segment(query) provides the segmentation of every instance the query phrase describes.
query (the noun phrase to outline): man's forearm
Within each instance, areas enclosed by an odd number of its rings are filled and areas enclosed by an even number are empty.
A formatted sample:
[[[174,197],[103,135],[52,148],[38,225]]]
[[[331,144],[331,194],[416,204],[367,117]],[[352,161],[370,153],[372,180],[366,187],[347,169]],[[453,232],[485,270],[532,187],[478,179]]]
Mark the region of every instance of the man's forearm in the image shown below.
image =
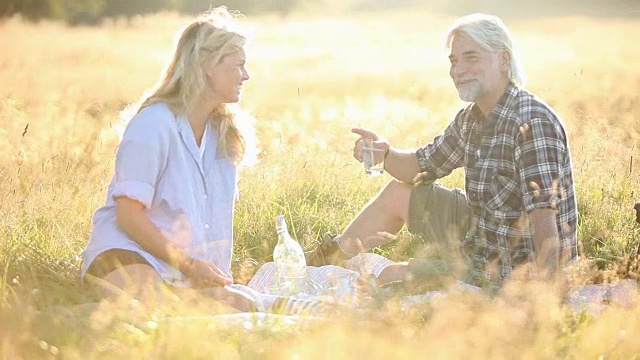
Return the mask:
[[[386,157],[384,167],[387,172],[399,181],[407,183],[413,183],[417,175],[420,171],[417,155],[415,154],[415,150],[402,150],[393,148],[389,148],[389,151]]]
[[[557,271],[560,265],[560,242],[555,215],[555,210],[551,209],[536,209],[531,212],[530,217],[533,226],[534,232],[533,244],[536,263],[539,269],[544,271],[549,275],[554,275]]]

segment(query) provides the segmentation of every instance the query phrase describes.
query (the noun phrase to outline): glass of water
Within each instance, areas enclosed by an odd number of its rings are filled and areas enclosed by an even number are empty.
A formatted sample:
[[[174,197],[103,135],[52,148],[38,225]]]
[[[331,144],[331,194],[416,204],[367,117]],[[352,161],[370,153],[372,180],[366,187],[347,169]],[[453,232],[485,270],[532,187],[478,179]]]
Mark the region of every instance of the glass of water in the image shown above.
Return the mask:
[[[375,148],[373,140],[365,138],[363,141],[362,154],[363,158],[363,162],[366,174],[370,176],[376,176],[380,175],[384,173],[384,163],[383,159],[385,150]]]

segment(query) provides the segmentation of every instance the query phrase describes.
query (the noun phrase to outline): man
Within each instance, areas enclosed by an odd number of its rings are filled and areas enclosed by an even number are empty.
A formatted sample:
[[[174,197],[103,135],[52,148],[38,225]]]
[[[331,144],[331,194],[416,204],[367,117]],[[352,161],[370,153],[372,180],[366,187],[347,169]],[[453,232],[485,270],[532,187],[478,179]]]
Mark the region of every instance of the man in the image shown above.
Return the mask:
[[[445,130],[426,146],[410,151],[397,149],[373,132],[358,128],[351,130],[360,136],[354,149],[354,156],[362,162],[362,138],[373,138],[376,147],[386,150],[378,161],[384,161],[385,170],[395,178],[362,210],[341,235],[325,241],[307,257],[310,265],[337,263],[388,241],[386,234],[396,234],[405,224],[411,233],[421,234],[427,240],[445,244],[451,243],[461,251],[464,274],[455,274],[462,280],[474,285],[498,288],[518,265],[530,264],[537,276],[554,276],[560,266],[577,257],[577,212],[570,155],[565,132],[559,118],[546,103],[521,87],[523,76],[515,55],[508,30],[498,17],[473,13],[454,22],[447,36],[451,76],[461,99],[471,103],[459,112]],[[429,272],[425,260],[412,259],[386,267],[378,276],[378,284],[418,277]],[[465,172],[465,193],[445,188],[433,182],[462,166]]]

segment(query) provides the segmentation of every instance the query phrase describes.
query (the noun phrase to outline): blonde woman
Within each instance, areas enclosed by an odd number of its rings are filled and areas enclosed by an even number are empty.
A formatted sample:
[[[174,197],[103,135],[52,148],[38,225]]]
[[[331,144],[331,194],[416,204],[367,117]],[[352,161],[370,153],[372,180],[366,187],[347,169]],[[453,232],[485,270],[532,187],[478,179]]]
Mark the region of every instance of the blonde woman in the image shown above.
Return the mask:
[[[89,242],[83,253],[82,278],[109,290],[133,290],[140,296],[161,293],[165,286],[174,291],[181,288],[209,289],[212,296],[242,312],[253,308],[253,300],[227,287],[233,282],[230,272],[233,244],[232,223],[237,182],[237,166],[245,151],[245,141],[234,113],[228,104],[238,102],[242,86],[249,78],[245,63],[245,36],[238,31],[236,17],[221,6],[200,15],[183,30],[173,54],[156,86],[142,98],[137,112],[131,119],[124,133],[116,155],[114,176],[108,188],[106,204],[98,209],[93,216],[93,227]]]

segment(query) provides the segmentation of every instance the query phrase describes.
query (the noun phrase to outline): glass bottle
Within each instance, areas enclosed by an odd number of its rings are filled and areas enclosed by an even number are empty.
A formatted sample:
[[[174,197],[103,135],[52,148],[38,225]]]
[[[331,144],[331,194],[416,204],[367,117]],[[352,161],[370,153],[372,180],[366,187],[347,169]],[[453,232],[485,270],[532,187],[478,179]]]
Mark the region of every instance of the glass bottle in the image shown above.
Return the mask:
[[[273,255],[273,259],[277,269],[278,283],[281,287],[287,287],[289,293],[284,295],[296,295],[307,290],[308,274],[307,275],[306,261],[303,250],[299,243],[290,236],[283,214],[276,217],[276,228],[278,236],[278,242],[274,249]]]

